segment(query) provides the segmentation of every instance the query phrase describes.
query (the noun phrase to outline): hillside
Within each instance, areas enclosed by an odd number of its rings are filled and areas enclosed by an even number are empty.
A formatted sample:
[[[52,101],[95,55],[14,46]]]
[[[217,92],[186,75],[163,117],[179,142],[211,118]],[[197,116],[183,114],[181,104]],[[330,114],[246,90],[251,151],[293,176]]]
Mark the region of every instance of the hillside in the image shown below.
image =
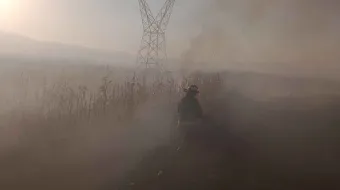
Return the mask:
[[[104,50],[95,49],[73,45],[64,44],[55,42],[45,42],[36,40],[23,36],[11,33],[8,33],[0,31],[0,61],[9,63],[16,62],[48,62],[46,63],[54,62],[58,62],[62,61],[75,63],[80,61],[105,64],[128,64],[133,62],[134,57],[124,52],[112,52]]]

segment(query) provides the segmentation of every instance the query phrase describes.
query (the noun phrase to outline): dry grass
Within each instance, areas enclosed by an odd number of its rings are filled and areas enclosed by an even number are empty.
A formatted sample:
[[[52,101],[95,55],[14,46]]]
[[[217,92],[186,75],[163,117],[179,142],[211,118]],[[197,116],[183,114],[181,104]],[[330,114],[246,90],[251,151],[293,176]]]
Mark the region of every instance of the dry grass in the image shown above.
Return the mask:
[[[1,118],[0,175],[1,189],[22,189],[26,187],[37,189],[55,189],[79,188],[92,189],[106,180],[116,179],[126,171],[148,150],[160,144],[167,142],[169,134],[170,126],[174,120],[176,103],[181,95],[180,86],[173,80],[159,78],[146,86],[142,82],[131,76],[125,80],[114,80],[108,70],[98,86],[75,85],[73,81],[67,80],[41,86],[35,93],[29,87],[30,77],[25,78],[23,73],[20,80],[22,94],[14,96],[15,105],[11,111],[3,114]]]
[[[251,154],[252,158],[259,156],[251,162],[257,163],[253,167],[260,176],[266,177],[272,172],[270,163],[276,166],[279,172],[287,172],[285,177],[289,176],[291,169],[289,162],[297,162],[296,156],[303,160],[309,153],[309,161],[320,168],[327,168],[323,164],[332,162],[333,149],[337,147],[336,136],[327,138],[331,134],[338,134],[338,129],[334,127],[340,122],[335,116],[335,112],[339,108],[332,101],[332,107],[323,101],[323,107],[315,108],[305,107],[304,102],[310,99],[299,99],[295,100],[293,95],[286,99],[265,102],[252,99],[253,94],[246,93],[253,81],[249,79],[241,81],[248,75],[240,76],[241,80],[232,78],[229,73],[196,73],[177,81],[164,78],[159,78],[146,85],[128,72],[129,77],[123,77],[115,78],[115,72],[100,67],[100,72],[93,72],[99,82],[94,82],[88,79],[82,84],[77,84],[70,75],[68,80],[59,80],[38,87],[36,93],[28,88],[18,88],[23,92],[15,96],[16,107],[0,117],[1,130],[0,135],[0,189],[96,189],[105,182],[117,179],[132,167],[142,158],[145,153],[161,144],[168,143],[170,133],[176,117],[176,106],[179,99],[182,95],[182,87],[194,83],[199,85],[201,93],[199,98],[206,113],[218,124],[228,128],[235,135],[250,144],[251,148],[256,150],[256,154]],[[319,158],[315,156],[319,150],[313,147],[326,146],[330,149],[328,157]],[[29,85],[27,78],[21,76],[22,87]],[[306,166],[299,165],[300,169],[299,175],[304,175]],[[311,139],[316,139],[325,144],[311,143]],[[277,166],[283,163],[289,166],[283,168]],[[266,95],[269,90],[262,93]],[[261,88],[260,84],[255,87]],[[315,96],[320,99],[324,97]]]

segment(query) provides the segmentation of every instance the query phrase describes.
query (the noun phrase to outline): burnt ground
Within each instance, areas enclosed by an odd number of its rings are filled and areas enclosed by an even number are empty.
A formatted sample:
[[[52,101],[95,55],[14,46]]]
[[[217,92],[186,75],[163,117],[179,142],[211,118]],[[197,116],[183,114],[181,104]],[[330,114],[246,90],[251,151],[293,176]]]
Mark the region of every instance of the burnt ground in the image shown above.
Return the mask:
[[[288,172],[283,169],[281,170],[276,166],[271,167],[270,160],[257,160],[255,150],[246,142],[231,135],[223,135],[215,132],[215,134],[209,134],[209,137],[195,142],[191,145],[178,151],[173,147],[160,147],[153,151],[139,163],[137,167],[127,175],[125,179],[117,186],[111,187],[106,189],[138,190],[179,189],[210,189],[214,190],[225,189],[266,189],[270,190],[275,189],[331,189],[340,187],[338,181],[340,175],[331,171],[327,171],[323,173],[304,173],[297,168]]]
[[[211,190],[226,189],[250,189],[269,190],[290,189],[294,190],[315,189],[340,189],[340,172],[339,131],[340,123],[337,116],[339,109],[336,105],[317,109],[304,107],[292,106],[282,102],[281,107],[276,103],[275,110],[262,107],[260,110],[256,103],[252,105],[247,102],[248,106],[243,109],[230,114],[230,118],[244,117],[248,120],[233,120],[225,121],[222,126],[216,124],[208,123],[204,130],[199,133],[189,141],[191,145],[178,151],[174,145],[158,147],[152,151],[131,171],[122,179],[120,183],[107,185],[104,189],[139,190],[187,189],[207,189]],[[238,102],[238,108],[243,103]]]
[[[195,136],[189,139],[186,144],[179,149],[175,146],[167,146],[159,147],[154,150],[139,163],[135,170],[131,171],[126,177],[121,184],[114,188],[115,189],[167,189],[223,189],[226,187],[240,187],[240,184],[248,185],[251,180],[251,172],[248,167],[250,160],[249,151],[247,145],[243,142],[232,137],[221,131],[221,129],[215,128],[196,133]]]
[[[107,133],[107,137],[102,133],[98,134],[99,139],[108,139],[113,140],[99,143],[79,141],[79,145],[73,147],[61,140],[62,144],[48,146],[45,141],[37,139],[35,144],[14,151],[14,153],[3,156],[0,162],[0,189],[13,190],[87,189],[92,190],[138,190],[207,189],[211,190],[225,189],[293,190],[318,189],[322,190],[333,189],[340,189],[340,105],[338,100],[322,106],[314,106],[302,103],[305,99],[291,99],[278,102],[257,102],[234,95],[227,102],[217,99],[216,103],[209,101],[212,108],[205,107],[208,117],[201,130],[193,130],[194,138],[189,138],[189,145],[177,151],[177,141],[173,141],[167,145],[162,145],[151,148],[139,162],[131,164],[127,161],[136,157],[139,153],[124,153],[125,147],[120,145],[122,138],[127,145],[135,139],[116,134]],[[143,140],[149,137],[142,133],[143,129],[132,128],[137,137],[143,136]],[[149,133],[153,137],[157,128],[152,128]],[[138,146],[133,152],[139,152]],[[89,134],[93,135],[92,127]]]

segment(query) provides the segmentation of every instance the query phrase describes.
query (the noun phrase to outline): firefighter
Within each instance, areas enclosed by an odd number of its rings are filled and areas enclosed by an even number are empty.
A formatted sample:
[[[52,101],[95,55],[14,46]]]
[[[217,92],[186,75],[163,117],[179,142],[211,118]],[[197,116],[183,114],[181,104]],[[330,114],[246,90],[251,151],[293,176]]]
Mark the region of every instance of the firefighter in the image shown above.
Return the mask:
[[[197,95],[199,94],[199,90],[197,86],[196,85],[192,85],[187,89],[185,89],[186,93],[186,95],[180,102],[178,106],[179,120],[180,123],[193,122],[197,121],[197,120],[202,118],[203,115],[202,110],[202,109],[198,100],[197,99]]]
[[[178,123],[179,141],[179,145],[177,149],[178,150],[182,149],[183,146],[187,146],[188,143],[193,139],[195,132],[199,130],[201,123],[200,123],[202,119],[203,115],[202,109],[199,102],[197,98],[198,93],[199,95],[199,90],[197,86],[196,85],[192,85],[187,89],[185,89],[186,93],[186,95],[180,102],[178,106],[178,112],[179,116]]]

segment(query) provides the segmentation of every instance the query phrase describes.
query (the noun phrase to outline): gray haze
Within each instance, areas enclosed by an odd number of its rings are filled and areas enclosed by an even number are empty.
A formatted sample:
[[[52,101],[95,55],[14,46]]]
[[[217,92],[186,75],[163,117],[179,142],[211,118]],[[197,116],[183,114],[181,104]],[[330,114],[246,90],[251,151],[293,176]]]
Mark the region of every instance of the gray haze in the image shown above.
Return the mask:
[[[214,189],[213,185],[223,186],[223,189],[324,189],[339,183],[340,159],[339,125],[340,98],[340,40],[338,36],[340,28],[340,2],[328,0],[177,0],[167,33],[170,66],[179,61],[190,69],[188,73],[174,70],[172,77],[160,76],[151,69],[142,78],[134,68],[120,65],[134,65],[142,31],[137,0],[0,0],[0,189],[8,190],[141,189],[186,189],[186,182],[193,183],[194,189]],[[181,128],[177,105],[185,95],[183,88],[196,83],[201,91],[198,98],[203,110],[202,125]],[[164,1],[148,0],[153,10],[157,10]],[[203,67],[203,72],[192,71],[198,67]],[[335,78],[339,80],[329,80],[322,77]]]
[[[210,1],[184,0],[176,2],[173,15],[167,33],[169,58],[181,58],[184,65],[203,63],[207,66],[259,71],[316,75],[336,77],[339,72],[340,48],[340,41],[338,36],[340,28],[339,13],[340,4],[335,0],[302,0],[298,1],[288,0],[220,0]],[[108,1],[102,0],[98,1],[90,0],[82,1],[78,0],[72,1],[31,0],[31,1],[18,0],[8,1],[7,8],[2,8],[2,13],[0,19],[0,29],[43,41],[53,41],[65,44],[75,44],[71,46],[59,46],[54,43],[26,43],[27,39],[19,37],[14,39],[7,36],[1,38],[0,53],[25,54],[29,53],[44,57],[46,54],[56,56],[78,58],[89,58],[88,54],[95,55],[93,60],[108,60],[112,59],[114,63],[121,62],[134,62],[135,55],[139,48],[142,31],[138,2],[121,0]],[[164,1],[148,0],[154,14],[161,7]],[[76,47],[74,45],[85,46],[91,48],[91,54],[89,49]],[[102,50],[96,51],[92,52],[94,48]],[[115,56],[107,56],[111,53]]]
[[[100,64],[104,65],[106,64],[113,65],[115,64],[131,66],[134,62],[134,56],[129,54],[125,52],[104,50],[60,43],[39,41],[26,37],[11,33],[1,32],[0,30],[0,58],[3,64],[9,63],[20,62],[35,62],[44,63],[55,62],[55,63],[59,62],[68,63],[66,62],[75,63],[85,63]]]
[[[204,16],[206,18],[201,34],[193,39],[191,47],[188,51],[183,54],[184,63],[200,62],[210,66],[216,65],[226,67],[247,69],[265,71],[270,71],[290,73],[295,72],[300,73],[302,72],[307,73],[329,75],[329,74],[336,75],[340,72],[340,40],[339,36],[340,28],[340,3],[335,0],[302,0],[298,1],[292,0],[215,0],[209,10]]]
[[[57,0],[0,0],[0,30],[12,32],[35,39],[43,41],[52,41],[114,51],[125,51],[129,53],[136,53],[138,50],[142,33],[142,28],[138,0]],[[196,34],[200,27],[200,20],[196,21],[197,16],[206,3],[204,0],[182,0],[176,2],[175,11],[170,23],[168,37],[169,41],[168,46],[169,54],[173,57],[178,57],[185,48],[189,47],[189,40],[193,34]],[[163,6],[165,0],[147,0],[154,14]]]

